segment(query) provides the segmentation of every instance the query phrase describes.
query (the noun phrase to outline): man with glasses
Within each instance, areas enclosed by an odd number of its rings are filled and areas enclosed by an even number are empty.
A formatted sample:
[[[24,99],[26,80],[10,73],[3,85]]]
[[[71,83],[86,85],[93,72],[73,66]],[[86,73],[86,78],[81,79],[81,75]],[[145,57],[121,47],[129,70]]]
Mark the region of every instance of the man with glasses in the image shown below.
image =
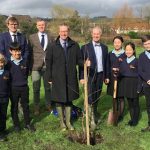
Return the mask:
[[[1,34],[0,37],[0,53],[1,53],[8,59],[10,59],[10,55],[11,56],[9,51],[9,47],[11,42],[18,42],[20,44],[21,48],[22,57],[26,60],[28,60],[29,54],[28,46],[26,38],[22,33],[18,32],[19,23],[17,19],[14,17],[8,17],[6,21],[6,26],[7,24],[8,31]]]

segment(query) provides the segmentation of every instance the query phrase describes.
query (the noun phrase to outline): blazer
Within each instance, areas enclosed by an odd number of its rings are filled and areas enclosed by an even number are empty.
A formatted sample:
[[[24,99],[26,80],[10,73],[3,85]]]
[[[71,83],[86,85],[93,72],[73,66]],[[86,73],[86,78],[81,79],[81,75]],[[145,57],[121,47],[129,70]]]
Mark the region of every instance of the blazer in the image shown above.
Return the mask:
[[[91,62],[90,70],[90,74],[92,77],[95,73],[97,66],[96,55],[94,49],[93,43],[91,42],[87,44],[82,46],[81,48],[82,56],[83,60],[89,59]],[[100,44],[102,51],[102,57],[103,73],[103,79],[106,79],[108,77],[107,72],[106,64],[107,64],[108,51],[108,47],[105,45],[101,43]],[[84,74],[83,67],[80,67],[79,74],[80,72],[80,79],[83,79],[84,78]]]
[[[11,36],[9,32],[3,32],[5,33],[1,33],[0,36],[0,53],[1,53],[9,60],[11,55],[9,51],[9,47],[11,42],[12,42],[12,40]],[[25,60],[28,60],[29,56],[29,52],[28,45],[26,38],[22,33],[17,32],[17,37],[19,45],[20,43],[22,56]]]
[[[38,33],[36,33],[29,36],[29,40],[30,56],[30,70],[34,70],[35,71],[41,70],[44,64],[44,60],[46,56],[48,48],[51,42],[53,41],[53,37],[49,34],[47,34],[48,38],[48,42],[47,47],[44,51],[43,49],[40,42],[38,35]]]

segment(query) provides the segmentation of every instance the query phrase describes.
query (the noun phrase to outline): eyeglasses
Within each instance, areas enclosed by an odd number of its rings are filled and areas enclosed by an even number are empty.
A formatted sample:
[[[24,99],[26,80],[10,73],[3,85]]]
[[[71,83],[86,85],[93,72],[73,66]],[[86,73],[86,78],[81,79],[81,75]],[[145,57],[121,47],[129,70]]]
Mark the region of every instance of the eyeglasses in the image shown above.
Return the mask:
[[[150,45],[150,43],[143,43],[144,46]]]
[[[17,26],[19,24],[8,24],[12,26]]]

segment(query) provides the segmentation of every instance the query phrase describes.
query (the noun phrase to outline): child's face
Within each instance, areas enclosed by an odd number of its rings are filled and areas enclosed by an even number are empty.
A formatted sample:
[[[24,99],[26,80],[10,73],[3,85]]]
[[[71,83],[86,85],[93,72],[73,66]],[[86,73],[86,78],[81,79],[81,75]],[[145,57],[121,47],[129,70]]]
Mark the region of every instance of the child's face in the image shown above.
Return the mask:
[[[146,50],[150,50],[150,40],[149,40],[145,42],[144,41],[143,45]]]
[[[13,58],[17,60],[19,60],[21,57],[21,51],[19,50],[11,50],[10,52]]]
[[[125,53],[128,58],[132,56],[133,56],[134,52],[133,48],[129,45],[127,45],[125,49]]]
[[[0,61],[0,69],[3,69],[4,67],[4,62]]]
[[[115,50],[120,50],[122,46],[122,44],[121,40],[116,38],[114,41],[114,46]]]

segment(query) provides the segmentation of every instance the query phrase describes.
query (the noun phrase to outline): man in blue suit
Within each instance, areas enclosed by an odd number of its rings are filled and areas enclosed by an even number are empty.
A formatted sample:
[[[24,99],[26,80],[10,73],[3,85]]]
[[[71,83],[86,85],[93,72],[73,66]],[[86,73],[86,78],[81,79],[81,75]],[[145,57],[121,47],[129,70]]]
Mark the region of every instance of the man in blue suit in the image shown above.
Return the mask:
[[[94,27],[91,34],[92,36],[92,41],[89,43],[88,43],[81,48],[82,54],[84,61],[89,60],[90,64],[90,66],[88,69],[88,92],[89,96],[88,97],[90,120],[90,125],[91,129],[95,129],[96,125],[95,121],[95,117],[97,113],[97,109],[98,101],[102,90],[103,80],[106,84],[107,83],[109,82],[107,76],[106,65],[108,53],[108,47],[100,42],[102,31],[100,27]],[[80,68],[80,83],[83,84],[84,84],[84,73],[83,68]]]
[[[28,60],[29,54],[28,46],[26,38],[22,33],[18,32],[18,28],[19,24],[18,20],[14,17],[8,17],[7,21],[6,19],[6,24],[8,28],[8,31],[1,34],[0,37],[0,53],[1,53],[9,60],[11,55],[10,54],[9,49],[10,43],[14,42],[18,42],[21,47],[21,51],[22,57],[26,60]]]

